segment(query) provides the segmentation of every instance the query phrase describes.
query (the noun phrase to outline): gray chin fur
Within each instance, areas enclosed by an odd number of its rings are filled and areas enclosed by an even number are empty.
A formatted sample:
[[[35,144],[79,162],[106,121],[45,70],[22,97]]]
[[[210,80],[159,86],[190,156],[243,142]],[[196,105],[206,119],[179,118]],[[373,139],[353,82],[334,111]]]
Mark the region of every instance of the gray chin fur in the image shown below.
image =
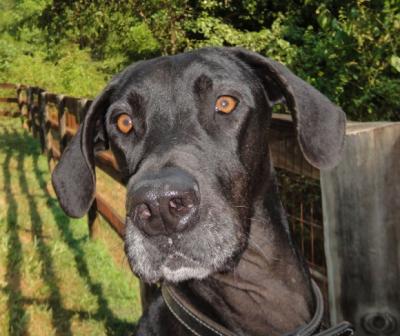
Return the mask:
[[[218,207],[209,208],[204,220],[194,229],[172,237],[146,237],[127,217],[125,237],[125,251],[133,272],[147,282],[153,283],[163,279],[172,282],[178,282],[193,279],[203,279],[212,273],[225,270],[234,254],[240,247],[240,242],[236,234],[233,214],[227,213],[226,207]],[[218,215],[224,213],[223,217]]]
[[[191,279],[202,279],[208,276],[212,271],[211,269],[204,267],[198,262],[177,251],[175,251],[163,257],[157,246],[150,244],[140,231],[132,225],[128,227],[125,240],[125,248],[132,271],[148,283],[155,283],[162,279],[169,281],[174,283]]]
[[[200,267],[192,268],[183,266],[177,269],[171,269],[166,266],[162,266],[161,269],[162,277],[166,280],[170,282],[179,282],[184,281],[190,279],[202,279],[206,277],[210,274],[210,270]]]

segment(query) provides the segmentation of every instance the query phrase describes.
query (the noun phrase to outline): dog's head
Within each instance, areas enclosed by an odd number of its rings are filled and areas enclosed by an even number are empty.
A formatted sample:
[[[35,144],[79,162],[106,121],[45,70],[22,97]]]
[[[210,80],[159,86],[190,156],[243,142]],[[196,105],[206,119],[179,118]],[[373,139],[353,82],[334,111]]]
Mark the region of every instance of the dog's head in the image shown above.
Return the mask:
[[[94,199],[95,189],[94,152],[99,148],[111,148],[127,183],[126,222],[125,242],[128,259],[134,271],[146,281],[153,282],[163,278],[174,282],[194,278],[203,278],[213,272],[227,270],[232,266],[246,246],[254,200],[264,192],[270,173],[268,146],[268,130],[273,104],[284,102],[293,114],[300,146],[306,158],[316,167],[331,168],[338,160],[343,143],[345,119],[344,113],[316,90],[278,63],[254,53],[238,48],[213,48],[140,62],[128,68],[115,78],[94,101],[78,132],[66,149],[53,174],[53,184],[63,209],[69,216],[80,217],[87,212]]]

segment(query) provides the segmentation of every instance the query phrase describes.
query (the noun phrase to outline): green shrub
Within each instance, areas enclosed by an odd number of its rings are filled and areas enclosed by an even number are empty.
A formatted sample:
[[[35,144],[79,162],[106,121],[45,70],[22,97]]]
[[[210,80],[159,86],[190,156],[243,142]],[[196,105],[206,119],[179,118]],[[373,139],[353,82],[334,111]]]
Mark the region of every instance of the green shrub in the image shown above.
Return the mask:
[[[205,46],[242,46],[278,60],[315,86],[343,108],[351,120],[400,120],[400,103],[398,97],[400,90],[400,6],[398,0],[355,0],[351,1],[337,0],[318,1],[314,0],[289,1],[267,0],[203,0],[199,1],[179,0],[150,0],[104,1],[74,0],[70,1],[52,0],[4,0],[0,5],[0,79],[42,85],[49,89],[71,94],[94,95],[108,78],[132,62],[164,54],[172,54]]]

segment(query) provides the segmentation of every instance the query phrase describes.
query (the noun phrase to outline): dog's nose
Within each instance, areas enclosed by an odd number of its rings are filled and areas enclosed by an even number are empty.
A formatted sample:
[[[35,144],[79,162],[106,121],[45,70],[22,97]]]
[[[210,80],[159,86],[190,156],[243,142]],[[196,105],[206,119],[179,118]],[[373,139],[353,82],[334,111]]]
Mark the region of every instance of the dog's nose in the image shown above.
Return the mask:
[[[135,224],[144,232],[149,235],[153,236],[162,234],[169,235],[176,232],[180,232],[195,224],[198,220],[198,210],[200,201],[198,184],[194,178],[186,172],[178,168],[165,168],[157,174],[151,174],[134,185],[132,192],[127,193],[130,204],[129,212]]]

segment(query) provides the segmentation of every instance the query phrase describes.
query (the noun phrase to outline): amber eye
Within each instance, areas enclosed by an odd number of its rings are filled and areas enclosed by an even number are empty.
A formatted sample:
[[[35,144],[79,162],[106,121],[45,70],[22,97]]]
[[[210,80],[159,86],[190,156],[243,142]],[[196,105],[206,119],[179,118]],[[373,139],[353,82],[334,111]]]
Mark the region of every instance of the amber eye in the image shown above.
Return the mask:
[[[133,122],[130,116],[126,114],[120,114],[122,115],[118,116],[117,122],[117,126],[120,132],[124,133],[125,134],[129,133],[133,128]]]
[[[218,112],[227,113],[231,113],[236,107],[238,103],[237,99],[231,96],[220,96],[217,100],[215,104],[215,110]]]

